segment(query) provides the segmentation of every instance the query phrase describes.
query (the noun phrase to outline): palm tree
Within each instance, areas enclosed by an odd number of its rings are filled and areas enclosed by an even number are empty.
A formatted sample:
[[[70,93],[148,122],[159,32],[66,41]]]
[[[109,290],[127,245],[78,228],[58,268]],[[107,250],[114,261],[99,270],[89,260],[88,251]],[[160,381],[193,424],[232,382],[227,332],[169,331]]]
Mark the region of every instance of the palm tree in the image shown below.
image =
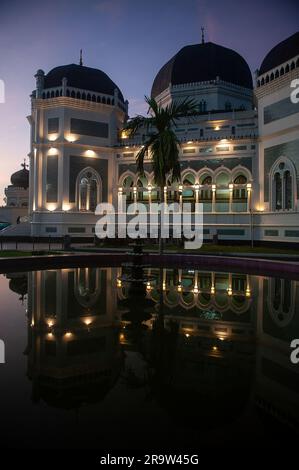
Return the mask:
[[[143,129],[146,133],[147,138],[136,157],[137,166],[137,170],[140,176],[144,176],[144,158],[148,151],[151,156],[154,176],[154,181],[157,187],[160,188],[160,203],[164,203],[164,188],[169,178],[171,182],[180,180],[179,148],[180,143],[173,129],[177,126],[179,119],[191,117],[197,115],[197,105],[194,100],[186,99],[181,102],[174,102],[164,107],[157,103],[156,99],[145,97],[145,100],[149,107],[147,117],[139,115],[129,120],[125,127],[128,132],[128,137],[133,137],[138,130]],[[159,230],[159,253],[163,254],[163,242],[161,230],[162,215],[160,211]]]

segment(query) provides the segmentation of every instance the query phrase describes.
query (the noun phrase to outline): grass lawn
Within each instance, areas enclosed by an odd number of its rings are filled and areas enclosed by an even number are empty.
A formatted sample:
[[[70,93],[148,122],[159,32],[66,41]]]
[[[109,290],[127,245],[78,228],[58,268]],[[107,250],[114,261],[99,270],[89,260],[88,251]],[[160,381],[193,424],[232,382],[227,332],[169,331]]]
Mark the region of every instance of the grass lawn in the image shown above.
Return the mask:
[[[199,249],[192,250],[192,249],[185,250],[183,247],[175,245],[165,245],[164,250],[165,252],[198,254],[196,253],[213,253],[217,254],[224,253],[222,254],[237,253],[255,253],[276,254],[280,254],[299,255],[299,249],[295,249],[279,248],[263,246],[257,246],[252,248],[250,245],[217,245],[206,243]],[[109,249],[117,248],[130,251],[133,250],[131,246],[119,244],[118,243],[108,242],[109,243],[103,243],[103,245],[97,249],[106,248],[111,248]],[[158,244],[150,244],[144,243],[144,251],[150,251],[154,252],[158,251]]]

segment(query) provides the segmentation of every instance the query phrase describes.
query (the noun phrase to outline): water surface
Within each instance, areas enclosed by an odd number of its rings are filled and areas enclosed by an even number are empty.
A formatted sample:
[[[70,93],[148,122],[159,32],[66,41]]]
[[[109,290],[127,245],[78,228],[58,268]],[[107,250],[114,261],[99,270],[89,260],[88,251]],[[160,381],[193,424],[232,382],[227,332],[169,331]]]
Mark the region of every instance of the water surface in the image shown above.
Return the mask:
[[[100,449],[139,448],[199,448],[209,445],[225,446],[238,444],[255,447],[267,442],[275,447],[283,439],[294,438],[299,428],[299,366],[290,361],[290,342],[299,336],[299,282],[268,277],[189,270],[146,269],[142,274],[143,283],[129,283],[133,272],[128,268],[76,268],[1,275],[0,280],[0,337],[5,342],[6,364],[0,364],[0,382],[1,447],[14,448],[96,448]]]

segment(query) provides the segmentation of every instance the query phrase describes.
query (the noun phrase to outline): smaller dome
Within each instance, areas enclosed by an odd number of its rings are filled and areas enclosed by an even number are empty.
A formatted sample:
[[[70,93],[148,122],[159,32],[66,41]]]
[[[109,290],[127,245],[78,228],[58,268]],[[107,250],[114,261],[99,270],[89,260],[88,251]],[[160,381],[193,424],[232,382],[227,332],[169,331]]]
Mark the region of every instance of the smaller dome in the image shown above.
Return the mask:
[[[278,44],[273,48],[269,52],[264,59],[259,70],[259,76],[271,70],[287,61],[296,56],[299,55],[299,32],[297,32],[291,36]]]
[[[26,168],[24,163],[23,165],[23,169],[16,172],[11,175],[11,184],[16,187],[27,189],[28,189],[29,185],[29,172]]]

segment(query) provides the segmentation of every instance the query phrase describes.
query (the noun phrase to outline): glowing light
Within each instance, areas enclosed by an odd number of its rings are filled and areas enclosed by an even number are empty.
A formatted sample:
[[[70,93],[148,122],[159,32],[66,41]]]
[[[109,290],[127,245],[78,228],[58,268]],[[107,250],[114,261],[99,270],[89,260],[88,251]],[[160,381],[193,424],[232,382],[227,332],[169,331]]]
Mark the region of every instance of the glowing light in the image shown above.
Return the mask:
[[[179,191],[182,192],[183,190],[183,185],[179,185]]]
[[[148,185],[148,191],[151,192],[152,190],[152,186],[150,185]]]
[[[252,296],[251,295],[251,293],[250,288],[247,287],[245,292],[245,296],[248,297]]]
[[[212,350],[213,348],[213,351],[217,351],[218,349],[218,347],[217,346],[213,346]]]
[[[137,191],[137,187],[134,187],[133,190],[133,191],[136,195]]]
[[[199,290],[197,286],[194,286],[193,293],[198,294]]]
[[[69,204],[65,203],[64,202],[62,207],[63,211],[69,211],[71,207]]]
[[[54,325],[54,322],[51,320],[48,321],[48,326],[51,327]]]
[[[65,333],[66,338],[67,337],[71,337],[72,335],[72,333],[68,331],[68,332]]]
[[[125,336],[122,332],[119,337],[121,341],[124,341],[125,340]]]
[[[92,320],[89,318],[87,318],[83,320],[85,325],[88,326],[92,323]]]
[[[121,279],[117,279],[117,287],[122,287],[122,283]]]
[[[163,282],[163,286],[162,287],[163,291],[166,291],[166,282]]]
[[[216,184],[212,184],[212,191],[215,192],[216,190]]]
[[[233,183],[230,183],[229,185],[229,189],[232,191],[234,187]]]
[[[52,142],[56,141],[58,137],[58,134],[56,133],[54,134],[52,134],[48,136],[48,140]]]
[[[198,191],[200,186],[199,184],[195,184],[194,187],[196,191]]]
[[[214,129],[215,131],[219,131],[220,129],[221,128],[217,125]]]
[[[151,290],[151,286],[149,280],[146,285],[146,290],[150,291]]]
[[[186,338],[189,338],[190,336],[189,332],[188,334],[187,332],[185,335]]]
[[[194,142],[190,140],[186,143],[188,144],[192,144]]]
[[[250,184],[249,182],[246,186],[248,191],[250,191],[252,188],[251,182]]]
[[[53,337],[53,333],[51,332],[49,332],[48,335],[48,337]]]
[[[219,140],[221,141],[219,142],[223,143],[227,143],[228,141],[228,139],[224,138]]]
[[[226,339],[224,337],[220,337],[218,338],[220,341],[224,341]]]
[[[215,288],[213,285],[211,288],[211,294],[214,294],[215,292]]]
[[[76,141],[77,139],[78,141],[78,137],[77,137],[72,134],[67,134],[66,136],[65,134],[65,139],[70,143],[72,143]]]
[[[230,297],[232,294],[232,289],[230,286],[227,290],[227,293]]]
[[[53,147],[51,147],[48,152],[49,155],[57,155],[58,151],[57,152],[57,148]]]
[[[47,207],[48,210],[51,211],[51,212],[56,210],[57,206],[56,204],[48,204]]]
[[[179,284],[177,287],[178,292],[182,292],[182,286]]]
[[[95,152],[93,150],[89,149],[85,151],[85,155],[89,157],[93,157],[95,154]]]
[[[121,133],[121,138],[123,139],[127,139],[129,136],[129,132],[125,130],[124,129]]]

